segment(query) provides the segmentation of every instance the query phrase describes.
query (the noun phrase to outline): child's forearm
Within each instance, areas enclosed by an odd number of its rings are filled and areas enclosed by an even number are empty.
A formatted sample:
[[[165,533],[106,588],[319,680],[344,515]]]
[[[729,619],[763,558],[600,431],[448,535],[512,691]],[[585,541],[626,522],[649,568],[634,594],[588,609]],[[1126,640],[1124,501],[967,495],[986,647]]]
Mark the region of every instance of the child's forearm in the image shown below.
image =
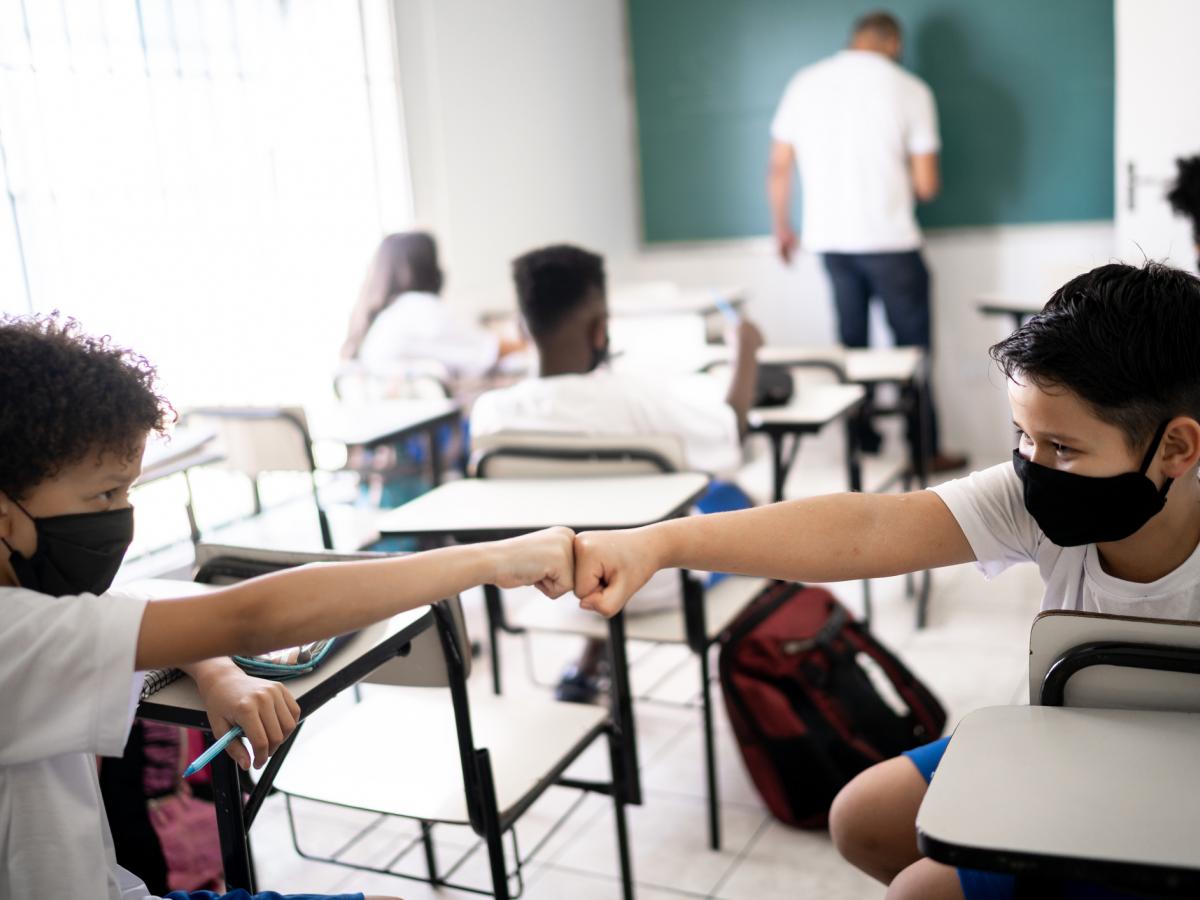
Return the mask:
[[[493,579],[497,566],[493,543],[444,548],[401,558],[315,565],[279,572],[235,586],[244,608],[244,653],[257,653],[354,630],[400,612],[437,601]]]
[[[749,510],[676,519],[645,529],[647,542],[659,568],[685,568],[802,581],[826,582],[885,576],[968,561],[974,556],[956,521],[939,498],[927,490],[902,495],[838,494],[769,505]]]
[[[307,566],[252,579],[214,593],[175,600],[150,602],[145,610],[138,642],[137,667],[142,668],[182,664],[235,653],[253,654],[351,631],[392,615],[459,593],[466,588],[493,580],[497,569],[495,543],[439,549],[407,557]]]

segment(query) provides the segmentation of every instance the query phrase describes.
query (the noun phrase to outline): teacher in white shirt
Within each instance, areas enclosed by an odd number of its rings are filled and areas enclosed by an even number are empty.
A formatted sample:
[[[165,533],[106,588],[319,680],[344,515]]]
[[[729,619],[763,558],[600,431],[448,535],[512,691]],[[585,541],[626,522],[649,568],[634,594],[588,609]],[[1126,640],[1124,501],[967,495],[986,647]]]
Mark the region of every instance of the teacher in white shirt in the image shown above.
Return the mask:
[[[833,287],[841,343],[851,347],[867,347],[870,299],[880,298],[897,344],[930,347],[929,274],[920,251],[922,239],[914,214],[915,200],[928,201],[938,193],[940,144],[934,98],[929,86],[899,65],[902,43],[899,22],[887,12],[874,12],[856,21],[849,47],[798,72],[789,83],[773,120],[768,192],[779,253],[788,264],[802,242],[791,226],[790,209],[793,175],[798,167],[803,188],[803,247],[820,255]],[[965,466],[966,457],[940,452],[937,421],[931,406],[931,471],[944,471]],[[858,435],[864,451],[877,452],[882,438],[866,422]]]

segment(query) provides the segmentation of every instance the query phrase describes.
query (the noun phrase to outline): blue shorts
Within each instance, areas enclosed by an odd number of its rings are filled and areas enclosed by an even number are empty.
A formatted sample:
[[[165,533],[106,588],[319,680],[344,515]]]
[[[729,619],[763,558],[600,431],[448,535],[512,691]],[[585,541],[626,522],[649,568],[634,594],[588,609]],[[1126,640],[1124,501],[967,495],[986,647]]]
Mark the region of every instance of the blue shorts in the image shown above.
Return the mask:
[[[198,891],[194,892],[174,891],[165,895],[163,900],[364,900],[364,894],[359,893],[330,895],[320,894],[281,894],[270,891],[251,894],[243,889],[237,889],[228,893],[218,894],[208,891]]]
[[[959,868],[957,872],[965,900],[1010,900],[1014,897],[1015,881],[1013,876],[1000,873]],[[950,741],[950,736],[902,753],[912,762],[928,785],[931,781]],[[1062,896],[1068,900],[1131,900],[1140,896],[1091,884],[1078,882],[1064,884]]]

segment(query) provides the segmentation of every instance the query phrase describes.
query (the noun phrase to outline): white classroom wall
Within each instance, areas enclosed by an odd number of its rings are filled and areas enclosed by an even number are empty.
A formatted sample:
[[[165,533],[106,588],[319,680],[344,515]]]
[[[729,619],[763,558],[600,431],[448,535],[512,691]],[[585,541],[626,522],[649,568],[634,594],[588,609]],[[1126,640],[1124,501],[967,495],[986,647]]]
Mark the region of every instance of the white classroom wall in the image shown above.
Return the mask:
[[[511,0],[485,4],[472,0],[395,0],[402,86],[418,220],[442,239],[450,298],[478,308],[512,303],[507,266],[512,257],[539,244],[561,241],[577,243],[606,254],[611,280],[672,279],[686,285],[740,284],[750,291],[750,309],[772,342],[832,343],[834,331],[829,292],[817,259],[805,255],[789,270],[776,259],[768,238],[641,247],[632,76],[627,43],[624,0]],[[1004,335],[1008,322],[978,316],[973,298],[984,291],[1042,298],[1069,273],[1110,259],[1115,241],[1111,221],[940,230],[927,235],[927,256],[934,278],[936,377],[946,445],[967,450],[979,464],[1004,460],[1012,443],[1001,381],[988,366],[986,346]]]

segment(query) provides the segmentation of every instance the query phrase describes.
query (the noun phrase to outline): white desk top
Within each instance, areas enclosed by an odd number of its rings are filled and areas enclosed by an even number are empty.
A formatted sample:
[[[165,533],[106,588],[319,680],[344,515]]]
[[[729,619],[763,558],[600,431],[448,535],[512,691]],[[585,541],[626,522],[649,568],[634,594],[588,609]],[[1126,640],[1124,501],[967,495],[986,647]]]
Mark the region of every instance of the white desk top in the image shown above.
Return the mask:
[[[1044,306],[1044,301],[1040,301],[1030,298],[999,294],[983,294],[976,297],[977,308],[982,312],[987,313],[1032,315],[1041,312]]]
[[[969,714],[958,726],[917,815],[917,829],[922,836],[954,848],[1002,851],[1061,859],[1200,869],[1200,765],[1200,714],[1140,711],[1013,706],[985,708]]]
[[[454,416],[460,412],[458,405],[450,400],[432,400],[402,399],[381,401],[361,405],[335,404],[305,408],[311,434],[315,440],[331,440],[353,446],[369,446],[396,440],[400,436],[419,430],[438,420]]]
[[[818,429],[846,414],[862,401],[866,390],[859,384],[831,384],[823,385],[802,386],[790,403],[784,406],[756,408],[750,411],[749,422],[752,429],[759,430],[772,426]]]
[[[168,438],[155,438],[147,442],[142,461],[142,472],[137,483],[143,484],[175,474],[195,465],[219,459],[219,454],[205,449],[216,437],[216,433],[208,429],[179,427]]]
[[[627,528],[651,524],[673,516],[694,501],[707,488],[708,476],[696,472],[618,477],[521,479],[465,479],[446,483],[381,516],[377,523],[380,534],[477,536],[527,533],[558,524],[581,530]]]
[[[363,628],[349,640],[333,650],[315,672],[285,682],[290,692],[304,706],[303,699],[320,687],[344,672],[346,668],[391,638],[419,624],[418,632],[424,630],[423,619],[428,615],[432,621],[429,606],[422,606]],[[189,718],[188,713],[204,714],[204,706],[200,699],[195,683],[189,678],[182,678],[166,686],[142,702],[142,706],[165,708],[184,713],[183,718]],[[118,590],[123,593],[160,598],[192,596],[217,589],[208,585],[165,579],[149,579],[132,583]]]
[[[716,286],[709,288],[682,288],[670,282],[649,282],[614,285],[608,292],[608,303],[611,316],[626,317],[645,315],[707,315],[719,312],[717,301],[722,300],[735,307],[745,302],[745,293],[743,288],[735,286]]]
[[[840,346],[804,346],[766,345],[757,352],[758,363],[785,366],[824,361],[839,366],[851,383],[909,382],[919,374],[925,354],[923,349],[911,346],[884,348],[848,348]],[[701,368],[707,365],[728,361],[730,349],[722,344],[706,347],[696,367]]]

